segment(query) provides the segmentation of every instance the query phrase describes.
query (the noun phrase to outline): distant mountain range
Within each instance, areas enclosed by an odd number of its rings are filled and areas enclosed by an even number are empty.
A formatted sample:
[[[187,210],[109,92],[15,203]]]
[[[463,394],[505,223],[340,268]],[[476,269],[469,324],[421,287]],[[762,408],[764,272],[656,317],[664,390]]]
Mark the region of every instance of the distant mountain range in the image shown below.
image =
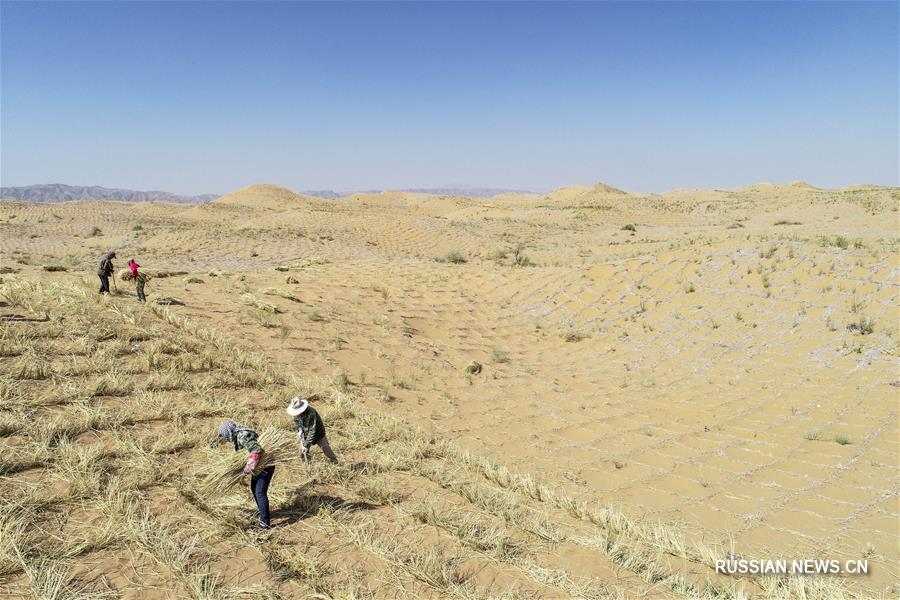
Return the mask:
[[[203,203],[219,198],[220,194],[207,194],[192,196],[179,195],[162,191],[139,191],[123,189],[107,188],[99,186],[73,186],[62,184],[40,184],[20,187],[0,187],[0,198],[36,202],[45,202],[50,203],[90,199],[135,202],[154,201],[176,203]],[[474,197],[484,198],[508,192],[527,193],[521,190],[490,188],[411,188],[396,191],[412,193]],[[357,193],[379,193],[384,190],[363,190],[351,192],[338,192],[331,190],[308,190],[299,192],[304,195],[327,199],[335,199]]]
[[[175,203],[198,203],[207,202],[219,197],[218,193],[193,196],[185,196],[162,191],[142,191],[108,188],[97,186],[73,186],[62,184],[41,184],[21,187],[0,187],[0,198],[52,203],[86,199],[111,200],[134,202],[157,201]]]

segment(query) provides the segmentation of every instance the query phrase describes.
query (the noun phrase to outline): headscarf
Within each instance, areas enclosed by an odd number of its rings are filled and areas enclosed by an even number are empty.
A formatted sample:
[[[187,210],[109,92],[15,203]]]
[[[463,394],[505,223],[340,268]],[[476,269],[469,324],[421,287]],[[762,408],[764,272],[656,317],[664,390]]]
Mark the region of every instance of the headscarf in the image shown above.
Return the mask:
[[[225,440],[233,443],[235,451],[239,450],[237,435],[239,431],[253,431],[245,427],[237,425],[234,421],[229,420],[221,424],[218,428],[218,435]]]
[[[218,435],[222,438],[227,441],[234,441],[237,428],[238,428],[235,422],[230,420],[221,424],[218,428]]]

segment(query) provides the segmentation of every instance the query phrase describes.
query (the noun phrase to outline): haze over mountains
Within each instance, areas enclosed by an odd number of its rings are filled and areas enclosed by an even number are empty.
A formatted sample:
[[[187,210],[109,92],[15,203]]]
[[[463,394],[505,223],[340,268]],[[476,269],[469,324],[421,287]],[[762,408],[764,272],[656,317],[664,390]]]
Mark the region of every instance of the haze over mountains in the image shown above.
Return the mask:
[[[75,186],[63,184],[38,184],[18,187],[0,187],[0,198],[49,203],[88,199],[136,202],[156,201],[188,204],[209,202],[221,196],[220,194],[180,195],[164,191],[142,191],[94,186]],[[449,187],[445,188],[411,188],[396,191],[436,195],[461,196],[485,198],[504,193],[531,193],[527,191],[501,188],[482,188]],[[355,194],[366,194],[379,193],[385,190],[372,189],[343,192],[331,190],[303,190],[300,194],[326,199],[334,199]]]

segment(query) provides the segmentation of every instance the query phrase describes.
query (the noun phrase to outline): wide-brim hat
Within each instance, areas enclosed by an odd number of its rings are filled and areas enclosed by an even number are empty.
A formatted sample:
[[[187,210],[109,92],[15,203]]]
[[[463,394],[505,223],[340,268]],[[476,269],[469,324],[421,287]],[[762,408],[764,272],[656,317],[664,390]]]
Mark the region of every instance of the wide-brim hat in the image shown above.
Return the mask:
[[[287,413],[292,416],[296,416],[304,412],[308,408],[309,403],[306,399],[302,399],[299,397],[294,397],[289,405],[286,410]]]

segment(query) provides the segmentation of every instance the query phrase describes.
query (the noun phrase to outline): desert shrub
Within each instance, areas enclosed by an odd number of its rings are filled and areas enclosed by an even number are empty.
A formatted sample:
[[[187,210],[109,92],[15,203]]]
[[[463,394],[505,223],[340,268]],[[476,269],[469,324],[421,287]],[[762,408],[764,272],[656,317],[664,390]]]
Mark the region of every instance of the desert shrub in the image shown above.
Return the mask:
[[[307,316],[310,321],[317,322],[322,320],[323,318],[320,313],[317,309],[312,309],[307,312]]]
[[[42,270],[49,272],[63,272],[67,271],[67,267],[60,265],[44,265]]]
[[[505,363],[509,363],[510,360],[507,352],[503,350],[495,347],[492,351],[492,357],[495,363],[503,364]]]
[[[507,258],[509,254],[509,250],[500,248],[489,253],[487,256],[488,260],[500,261]]]
[[[132,227],[133,232],[134,231],[141,231],[143,230],[143,226],[141,224],[137,224]]]
[[[834,441],[840,445],[848,445],[852,443],[851,438],[845,434],[841,433],[834,436]]]
[[[454,264],[462,264],[467,262],[467,260],[459,251],[455,250],[450,250],[445,256],[443,262],[446,262]]]
[[[820,238],[820,244],[824,247],[836,247],[841,249],[845,249],[849,248],[851,244],[850,240],[845,236],[838,235],[834,236],[824,236]]]
[[[621,227],[621,230],[624,231],[636,232],[636,226],[633,224],[628,223],[630,224],[626,224]]]
[[[518,245],[513,251],[513,265],[519,267],[531,267],[536,265],[528,256],[524,254],[524,248],[522,245]]]
[[[517,254],[514,262],[514,266],[521,267],[531,267],[536,266],[534,262],[527,256],[523,254]]]
[[[858,320],[848,325],[848,330],[864,335],[868,335],[874,332],[875,323],[873,319],[864,315],[860,315]]]
[[[793,221],[787,220],[782,219],[782,220],[777,221],[773,224],[776,226],[784,226],[801,225],[802,223],[797,221]]]

